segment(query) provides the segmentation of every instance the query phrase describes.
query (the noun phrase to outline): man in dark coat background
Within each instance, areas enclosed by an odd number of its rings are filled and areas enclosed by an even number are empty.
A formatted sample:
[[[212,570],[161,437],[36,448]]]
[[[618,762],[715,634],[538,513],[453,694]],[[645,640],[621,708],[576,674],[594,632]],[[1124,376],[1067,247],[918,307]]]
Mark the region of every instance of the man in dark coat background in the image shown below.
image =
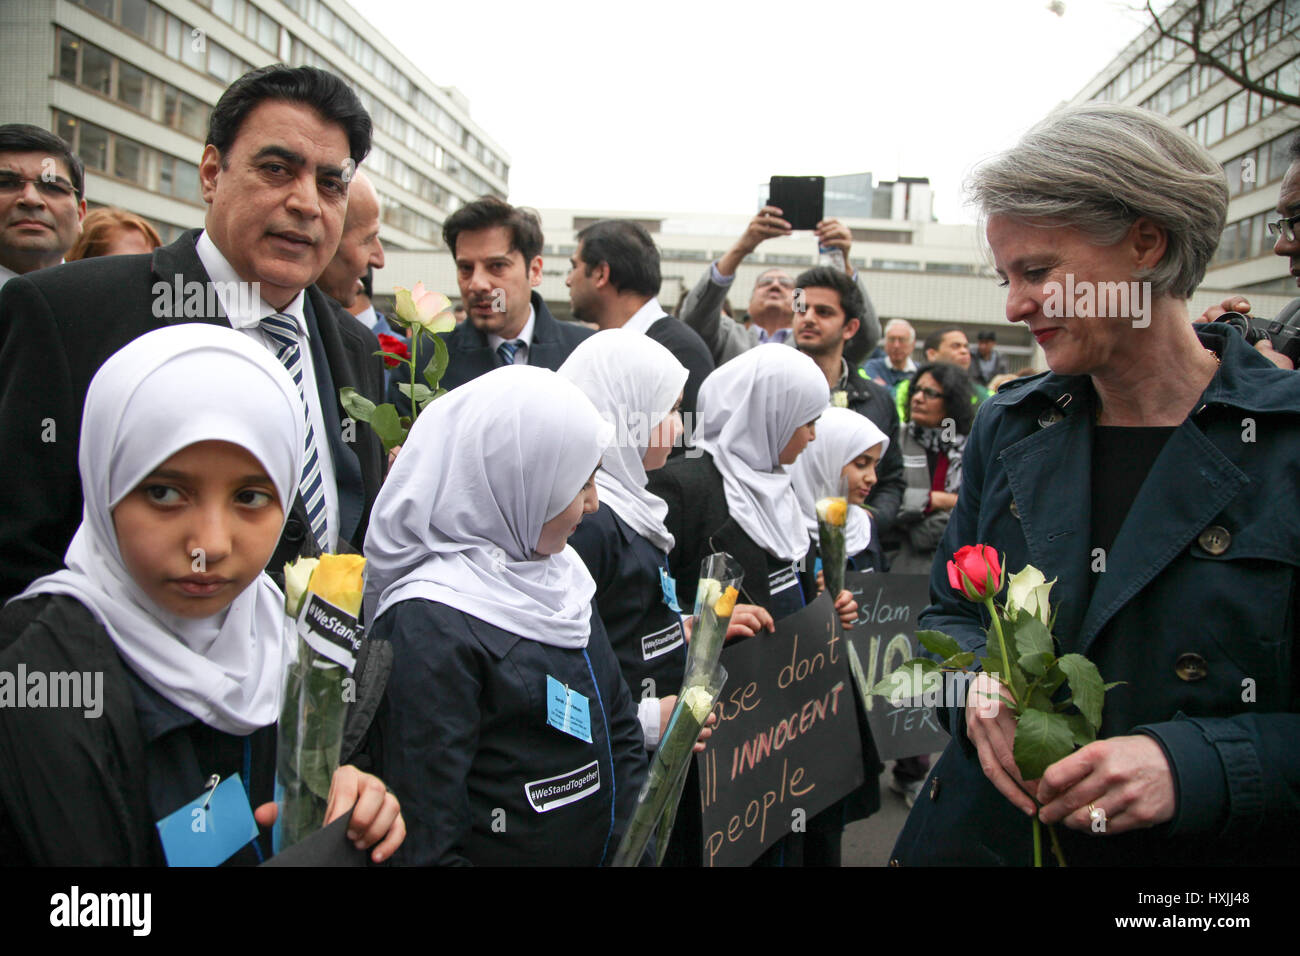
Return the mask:
[[[335,254],[343,224],[350,173],[370,150],[371,124],[367,112],[341,79],[317,69],[270,66],[245,74],[227,90],[213,110],[200,169],[201,189],[208,208],[204,229],[189,232],[148,256],[114,256],[75,262],[10,280],[0,292],[0,433],[4,434],[11,480],[0,484],[0,600],[23,590],[36,577],[57,570],[83,515],[77,453],[85,392],[98,367],[119,348],[144,333],[174,323],[205,322],[241,328],[277,355],[282,351],[260,321],[277,313],[289,318],[284,327],[296,329],[308,419],[312,420],[320,466],[312,523],[300,492],[269,568],[322,547],[361,546],[383,473],[382,446],[368,427],[344,423],[337,390],[348,385],[377,401],[383,392],[377,340],[311,285]]]
[[[575,323],[561,323],[552,316],[535,288],[541,283],[543,233],[536,213],[489,196],[464,205],[445,221],[443,239],[455,259],[460,296],[469,316],[445,337],[450,360],[439,386],[450,390],[502,365],[519,364],[557,370],[578,343],[594,332]],[[403,415],[410,415],[410,402],[393,381],[388,397]]]

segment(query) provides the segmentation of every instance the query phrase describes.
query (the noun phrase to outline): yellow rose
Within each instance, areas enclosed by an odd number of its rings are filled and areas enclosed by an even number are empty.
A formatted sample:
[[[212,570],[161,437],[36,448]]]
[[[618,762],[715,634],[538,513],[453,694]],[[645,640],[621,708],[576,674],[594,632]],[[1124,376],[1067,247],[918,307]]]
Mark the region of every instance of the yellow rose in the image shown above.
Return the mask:
[[[719,618],[728,617],[733,613],[738,597],[738,590],[734,587],[728,586],[724,594],[718,599],[714,605],[714,609],[715,613]]]
[[[819,500],[816,505],[817,514],[821,520],[830,525],[837,527],[845,526],[847,511],[847,503],[844,498],[832,497]]]
[[[355,617],[359,616],[362,602],[365,559],[363,555],[347,554],[323,554],[307,589],[338,608]]]

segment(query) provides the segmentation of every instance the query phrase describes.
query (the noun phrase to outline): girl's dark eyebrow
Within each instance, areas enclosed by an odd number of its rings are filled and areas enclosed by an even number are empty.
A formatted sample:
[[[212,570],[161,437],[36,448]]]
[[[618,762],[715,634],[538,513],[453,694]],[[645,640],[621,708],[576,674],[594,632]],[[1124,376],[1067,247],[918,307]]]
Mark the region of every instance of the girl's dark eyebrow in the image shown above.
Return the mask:
[[[153,479],[192,480],[193,476],[189,473],[172,469],[160,469],[155,470],[145,477],[145,481]],[[237,482],[242,484],[271,483],[271,479],[265,473],[254,473],[237,478]]]

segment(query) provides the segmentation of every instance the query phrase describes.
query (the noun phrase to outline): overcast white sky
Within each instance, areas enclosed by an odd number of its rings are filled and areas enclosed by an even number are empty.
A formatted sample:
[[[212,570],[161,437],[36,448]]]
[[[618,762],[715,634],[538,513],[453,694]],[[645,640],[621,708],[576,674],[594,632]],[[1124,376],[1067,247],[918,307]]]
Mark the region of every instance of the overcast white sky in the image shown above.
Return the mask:
[[[961,182],[972,164],[1011,145],[1028,126],[1073,95],[1139,33],[1147,21],[1136,0],[1066,0],[1063,17],[1048,10],[1048,0],[870,0],[825,2],[704,0],[519,2],[431,3],[426,0],[351,0],[354,6],[437,84],[456,86],[469,98],[472,118],[510,154],[510,201],[531,206],[653,211],[752,212],[759,185],[772,174],[829,175],[871,171],[877,180],[929,175],[936,192],[935,212],[941,222],[973,222],[961,198]]]

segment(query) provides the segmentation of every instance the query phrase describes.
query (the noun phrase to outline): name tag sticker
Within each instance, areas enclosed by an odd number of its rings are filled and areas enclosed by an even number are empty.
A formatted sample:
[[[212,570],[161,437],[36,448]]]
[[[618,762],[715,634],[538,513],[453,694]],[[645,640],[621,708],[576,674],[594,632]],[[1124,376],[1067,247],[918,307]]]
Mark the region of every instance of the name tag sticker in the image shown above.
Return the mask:
[[[643,655],[643,660],[647,661],[667,653],[683,645],[684,641],[684,635],[680,622],[676,622],[670,626],[661,630],[643,636],[641,640]]]
[[[168,865],[172,867],[215,867],[224,862],[257,836],[258,829],[239,775],[234,775],[221,781],[213,791],[206,791],[184,806],[156,823]]]
[[[531,807],[538,813],[543,813],[588,797],[600,789],[599,762],[594,761],[589,764],[575,770],[553,777],[524,784],[527,799]]]
[[[681,613],[681,609],[678,603],[677,599],[674,579],[665,568],[660,568],[659,573],[664,602],[674,612]]]
[[[588,698],[576,691],[568,689],[565,685],[548,674],[547,679],[547,723],[559,730],[585,742],[592,743]]]
[[[798,585],[798,573],[792,564],[788,567],[783,567],[769,575],[769,593],[773,595]]]

